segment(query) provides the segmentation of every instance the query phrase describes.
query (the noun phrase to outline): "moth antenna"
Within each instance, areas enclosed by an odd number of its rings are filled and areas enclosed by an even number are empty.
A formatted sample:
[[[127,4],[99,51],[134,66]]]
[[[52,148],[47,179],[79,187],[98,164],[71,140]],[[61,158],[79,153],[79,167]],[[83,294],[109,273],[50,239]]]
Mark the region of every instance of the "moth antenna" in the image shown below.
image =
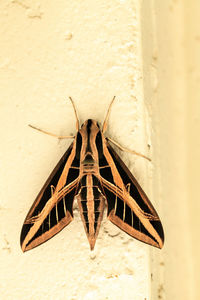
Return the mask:
[[[75,105],[73,100],[69,95],[69,98],[73,106],[74,112],[75,112],[76,122],[76,128],[78,132],[79,130],[79,121],[78,116]]]
[[[56,134],[52,133],[49,132],[34,126],[30,124],[28,124],[29,128],[30,126],[31,128],[43,133],[57,138],[60,139],[72,139],[70,138],[74,139],[74,136],[60,136]]]
[[[112,105],[116,97],[117,96],[114,96],[110,104],[107,112],[106,117],[104,121],[102,129],[102,133],[104,134],[107,128],[108,121]]]

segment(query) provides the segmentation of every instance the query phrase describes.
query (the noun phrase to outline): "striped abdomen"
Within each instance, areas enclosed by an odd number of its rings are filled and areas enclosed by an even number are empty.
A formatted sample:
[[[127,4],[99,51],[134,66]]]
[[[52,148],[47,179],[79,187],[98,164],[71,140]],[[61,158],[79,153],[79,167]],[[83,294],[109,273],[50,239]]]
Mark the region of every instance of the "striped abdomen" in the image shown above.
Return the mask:
[[[84,226],[90,245],[91,251],[94,247],[95,243],[99,230],[102,218],[103,217],[104,205],[105,202],[104,197],[101,191],[101,186],[99,181],[97,177],[91,174],[88,174],[83,176],[80,182],[80,190],[77,196],[78,203],[81,216]]]

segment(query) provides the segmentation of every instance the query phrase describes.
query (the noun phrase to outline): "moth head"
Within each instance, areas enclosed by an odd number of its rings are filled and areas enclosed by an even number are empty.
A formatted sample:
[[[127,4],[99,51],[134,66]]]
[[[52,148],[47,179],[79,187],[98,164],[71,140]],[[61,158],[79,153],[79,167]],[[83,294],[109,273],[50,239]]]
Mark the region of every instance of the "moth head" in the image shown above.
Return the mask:
[[[81,126],[81,128],[85,127],[88,128],[88,129],[93,127],[93,128],[97,127],[100,128],[100,127],[97,121],[92,119],[89,119],[85,121]]]

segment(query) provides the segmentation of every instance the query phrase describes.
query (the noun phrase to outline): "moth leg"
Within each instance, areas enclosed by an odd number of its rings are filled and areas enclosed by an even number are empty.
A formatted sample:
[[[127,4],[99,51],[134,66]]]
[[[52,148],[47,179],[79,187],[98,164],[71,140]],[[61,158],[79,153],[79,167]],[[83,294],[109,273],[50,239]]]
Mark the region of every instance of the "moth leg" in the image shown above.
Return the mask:
[[[121,150],[127,152],[129,152],[144,158],[150,161],[152,160],[148,157],[133,150],[131,150],[120,145],[120,144],[108,137],[107,136],[107,140],[108,140],[115,145]]]
[[[51,190],[51,198],[53,196],[55,189],[56,188],[52,185],[50,186]]]
[[[103,166],[99,167],[99,169],[108,168],[109,167],[110,169],[110,166],[108,165]]]
[[[107,128],[108,121],[112,105],[114,101],[116,96],[114,96],[110,104],[107,112],[106,117],[104,121],[102,129],[102,133],[104,134]]]
[[[34,126],[29,124],[28,126],[32,128],[48,135],[55,137],[59,139],[68,139],[72,138],[73,140],[74,136],[61,136],[48,132]]]
[[[71,169],[80,169],[80,167],[70,166]]]
[[[74,112],[75,112],[76,122],[76,128],[78,132],[79,130],[79,121],[78,116],[75,105],[71,97],[69,97],[70,100],[73,106]]]

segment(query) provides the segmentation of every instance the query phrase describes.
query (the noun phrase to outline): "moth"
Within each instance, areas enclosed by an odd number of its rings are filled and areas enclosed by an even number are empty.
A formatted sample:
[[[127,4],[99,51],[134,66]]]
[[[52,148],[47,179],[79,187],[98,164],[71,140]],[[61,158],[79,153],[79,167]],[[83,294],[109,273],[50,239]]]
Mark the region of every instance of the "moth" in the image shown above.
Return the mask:
[[[101,130],[97,121],[90,119],[86,120],[80,128],[76,109],[72,99],[70,98],[73,106],[76,118],[76,127],[77,131],[75,136],[56,136],[59,138],[73,138],[73,141],[50,175],[33,204],[24,222],[21,233],[21,247],[23,251],[29,250],[43,243],[48,240],[60,231],[73,220],[73,202],[76,197],[81,217],[91,250],[93,251],[99,231],[105,206],[107,206],[107,216],[109,220],[131,236],[143,242],[161,249],[164,243],[164,234],[161,222],[156,211],[137,181],[109,143],[113,143],[121,149],[129,151],[135,154],[150,159],[145,156],[134,151],[124,148],[110,138],[105,137],[110,112],[114,97],[109,107],[105,120]],[[55,135],[30,125],[32,127],[47,134]]]

